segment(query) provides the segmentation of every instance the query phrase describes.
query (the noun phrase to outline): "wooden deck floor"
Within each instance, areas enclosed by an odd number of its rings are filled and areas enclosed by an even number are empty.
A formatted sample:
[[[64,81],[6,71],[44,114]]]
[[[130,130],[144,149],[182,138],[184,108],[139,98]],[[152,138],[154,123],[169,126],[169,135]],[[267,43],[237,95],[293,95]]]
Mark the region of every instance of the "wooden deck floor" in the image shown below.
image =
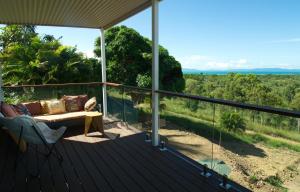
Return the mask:
[[[2,132],[0,139],[0,192],[10,191],[31,192],[41,191],[44,192],[62,192],[66,191],[77,192],[119,191],[148,192],[160,191],[163,192],[178,191],[182,192],[189,191],[202,192],[225,191],[219,185],[220,181],[214,173],[210,180],[201,176],[201,167],[194,162],[188,163],[186,158],[175,152],[171,151],[160,151],[144,141],[144,135],[141,133],[136,133],[120,127],[110,126],[105,128],[107,133],[112,139],[102,138],[100,134],[96,133],[91,133],[88,137],[82,136],[82,129],[68,130],[63,140],[56,145],[64,160],[60,165],[53,155],[43,166],[40,177],[32,178],[26,168],[31,171],[37,170],[43,163],[46,158],[38,152],[46,150],[40,146],[31,145],[23,159],[24,164],[19,164],[16,173],[12,170],[15,157],[15,144]],[[249,191],[240,186],[237,185],[228,191]],[[119,133],[121,137],[116,137]]]

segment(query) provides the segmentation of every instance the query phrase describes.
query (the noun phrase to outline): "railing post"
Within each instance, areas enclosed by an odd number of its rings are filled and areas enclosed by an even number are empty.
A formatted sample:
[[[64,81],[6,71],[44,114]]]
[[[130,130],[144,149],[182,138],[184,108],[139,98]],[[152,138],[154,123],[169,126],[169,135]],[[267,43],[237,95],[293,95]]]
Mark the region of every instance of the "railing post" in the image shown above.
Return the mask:
[[[159,144],[159,135],[158,131],[159,127],[159,94],[155,91],[160,89],[159,88],[159,54],[158,33],[158,0],[152,0],[152,145],[154,146],[158,146]]]
[[[106,84],[106,64],[105,41],[105,33],[104,29],[100,29],[101,33],[101,56],[102,74],[102,81],[104,84],[102,86],[102,94],[103,94],[102,98],[103,98],[102,104],[103,116],[106,117],[107,117],[107,88],[105,82]]]
[[[2,87],[3,86],[2,73],[2,64],[0,61],[0,101],[4,101],[4,95]]]
[[[125,116],[126,118],[125,111],[125,100],[124,96],[125,92],[125,88],[123,86],[122,89],[122,116],[123,122],[126,122]]]

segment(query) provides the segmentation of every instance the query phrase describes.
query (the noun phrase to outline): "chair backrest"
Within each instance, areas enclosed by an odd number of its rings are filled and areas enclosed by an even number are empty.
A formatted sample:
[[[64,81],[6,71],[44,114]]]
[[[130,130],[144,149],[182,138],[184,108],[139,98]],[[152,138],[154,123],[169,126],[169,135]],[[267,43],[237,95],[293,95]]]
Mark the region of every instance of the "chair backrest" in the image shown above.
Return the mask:
[[[40,144],[44,143],[44,141],[46,141],[42,133],[41,132],[37,127],[36,123],[32,117],[24,115],[23,115],[12,118],[2,117],[0,115],[0,124],[1,124],[5,127],[19,139],[20,133],[23,127],[22,137],[21,138],[25,140],[27,143]]]

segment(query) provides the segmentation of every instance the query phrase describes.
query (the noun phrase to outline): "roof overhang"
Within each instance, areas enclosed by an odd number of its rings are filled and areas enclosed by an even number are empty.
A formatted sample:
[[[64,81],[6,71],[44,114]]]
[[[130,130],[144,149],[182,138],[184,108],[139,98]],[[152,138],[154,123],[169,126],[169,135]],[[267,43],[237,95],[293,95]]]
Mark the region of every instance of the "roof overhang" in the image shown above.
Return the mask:
[[[0,24],[29,24],[33,25],[56,26],[92,28],[101,28],[106,29],[151,6],[151,0],[0,0]]]

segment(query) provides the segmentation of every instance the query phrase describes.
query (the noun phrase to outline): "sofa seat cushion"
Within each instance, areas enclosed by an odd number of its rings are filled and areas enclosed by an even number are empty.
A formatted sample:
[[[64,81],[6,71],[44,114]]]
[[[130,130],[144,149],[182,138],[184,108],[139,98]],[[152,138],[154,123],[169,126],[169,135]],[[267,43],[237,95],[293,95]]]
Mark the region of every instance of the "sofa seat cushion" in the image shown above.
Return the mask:
[[[80,118],[84,118],[88,112],[84,111],[79,111],[77,112],[71,112],[60,114],[49,115],[47,114],[38,116],[34,116],[34,118],[36,121],[47,122],[58,122],[68,120],[76,119]]]

